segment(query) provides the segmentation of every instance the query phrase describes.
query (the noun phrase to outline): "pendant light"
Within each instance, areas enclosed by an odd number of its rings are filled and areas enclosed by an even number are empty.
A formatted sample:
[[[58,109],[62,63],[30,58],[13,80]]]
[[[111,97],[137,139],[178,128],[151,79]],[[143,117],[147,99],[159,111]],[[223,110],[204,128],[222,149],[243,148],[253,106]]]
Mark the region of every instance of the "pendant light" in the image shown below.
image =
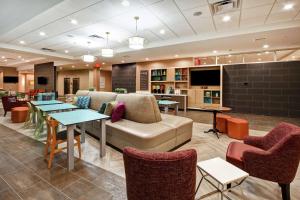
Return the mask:
[[[85,62],[90,63],[94,62],[96,60],[95,56],[94,56],[89,53],[89,49],[88,52],[88,53],[82,56],[82,60]],[[90,42],[86,42],[88,43],[88,50],[89,48]]]
[[[113,54],[113,49],[109,48],[107,47],[109,47],[108,44],[108,37],[110,33],[108,32],[106,32],[107,37],[106,48],[102,49],[101,52],[102,57],[113,57],[114,53]]]
[[[136,20],[136,35],[132,37],[129,38],[129,48],[134,49],[143,49],[144,47],[144,38],[142,37],[137,36],[137,23],[139,19],[139,17],[137,16],[133,18]]]

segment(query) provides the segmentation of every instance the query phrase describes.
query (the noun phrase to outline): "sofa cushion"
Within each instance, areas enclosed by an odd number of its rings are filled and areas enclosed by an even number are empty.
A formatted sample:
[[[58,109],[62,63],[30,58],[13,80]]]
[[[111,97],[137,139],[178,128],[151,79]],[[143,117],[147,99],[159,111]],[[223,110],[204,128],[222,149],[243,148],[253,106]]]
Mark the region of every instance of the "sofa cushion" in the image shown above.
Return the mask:
[[[135,122],[144,123],[153,123],[161,121],[161,118],[158,106],[155,98],[153,95],[135,94],[118,94],[117,98],[116,99],[117,101],[121,101],[125,103],[126,107],[125,115],[125,119],[127,119]]]
[[[128,143],[133,144],[131,146],[142,149],[150,149],[161,144],[165,142],[176,138],[175,129],[165,125],[157,123],[149,124],[138,123],[130,120],[123,119],[119,121],[114,123],[110,121],[106,121],[108,136],[107,134],[108,140],[114,134],[118,135],[119,140],[124,140]],[[175,140],[173,145],[175,145]]]
[[[103,104],[101,103],[115,101],[117,94],[112,92],[104,92],[92,91],[87,94],[91,97],[91,99],[90,108],[98,111],[99,107]]]
[[[103,102],[105,103],[101,103],[103,104],[101,105],[98,112],[102,114],[104,114],[105,110],[107,106],[107,103]]]
[[[106,107],[104,113],[104,114],[108,116],[111,116],[114,108],[117,104],[117,102],[115,101],[110,101],[112,102],[108,102],[106,105]]]
[[[89,93],[89,91],[87,90],[78,90],[75,95],[76,96],[87,96]]]

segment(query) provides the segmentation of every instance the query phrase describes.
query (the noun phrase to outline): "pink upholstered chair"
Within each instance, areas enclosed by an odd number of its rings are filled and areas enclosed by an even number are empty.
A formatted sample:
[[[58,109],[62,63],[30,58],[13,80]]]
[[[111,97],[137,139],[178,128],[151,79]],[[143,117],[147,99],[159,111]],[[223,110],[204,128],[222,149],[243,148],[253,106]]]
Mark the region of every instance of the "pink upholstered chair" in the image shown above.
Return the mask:
[[[266,180],[279,183],[281,187],[283,200],[290,200],[290,184],[295,177],[300,159],[300,127],[286,123],[281,123],[263,137],[258,137],[250,136],[245,139],[244,143],[232,142],[228,147],[226,158],[229,162],[246,171],[252,176]]]
[[[143,152],[133,148],[128,147],[123,150],[126,179],[127,194],[128,200],[194,200],[195,196],[196,172],[197,155],[195,150],[188,150],[173,152],[154,153],[152,152]]]

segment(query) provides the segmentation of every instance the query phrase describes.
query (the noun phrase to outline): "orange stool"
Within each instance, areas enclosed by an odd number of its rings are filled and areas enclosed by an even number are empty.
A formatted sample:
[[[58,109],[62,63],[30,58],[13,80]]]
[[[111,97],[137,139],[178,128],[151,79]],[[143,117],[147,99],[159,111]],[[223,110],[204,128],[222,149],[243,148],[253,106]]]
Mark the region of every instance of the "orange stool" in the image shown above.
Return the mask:
[[[228,130],[227,132],[227,121],[230,117],[231,119],[231,116],[223,114],[217,114],[216,119],[216,127],[220,133],[227,134]]]
[[[15,107],[11,109],[11,119],[13,123],[18,123],[25,122],[26,120],[29,109],[28,107]]]
[[[248,121],[243,119],[234,118],[230,118],[228,119],[227,120],[227,124],[228,136],[232,138],[242,140],[249,135],[249,128]]]

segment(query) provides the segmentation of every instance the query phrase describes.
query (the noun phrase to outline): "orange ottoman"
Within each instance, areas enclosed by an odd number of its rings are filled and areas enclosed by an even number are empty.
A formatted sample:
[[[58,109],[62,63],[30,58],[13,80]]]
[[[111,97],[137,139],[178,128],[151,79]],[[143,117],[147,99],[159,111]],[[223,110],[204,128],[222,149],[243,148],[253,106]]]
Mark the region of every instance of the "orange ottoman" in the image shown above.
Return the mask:
[[[11,119],[13,123],[18,123],[25,122],[26,120],[29,109],[28,107],[15,107],[11,109]]]
[[[227,132],[227,121],[230,117],[231,119],[231,116],[222,114],[217,114],[216,119],[216,127],[220,133],[227,134],[228,130]]]
[[[243,119],[234,118],[230,118],[228,119],[227,120],[227,124],[228,136],[232,138],[242,140],[249,135],[249,128],[248,121]]]

